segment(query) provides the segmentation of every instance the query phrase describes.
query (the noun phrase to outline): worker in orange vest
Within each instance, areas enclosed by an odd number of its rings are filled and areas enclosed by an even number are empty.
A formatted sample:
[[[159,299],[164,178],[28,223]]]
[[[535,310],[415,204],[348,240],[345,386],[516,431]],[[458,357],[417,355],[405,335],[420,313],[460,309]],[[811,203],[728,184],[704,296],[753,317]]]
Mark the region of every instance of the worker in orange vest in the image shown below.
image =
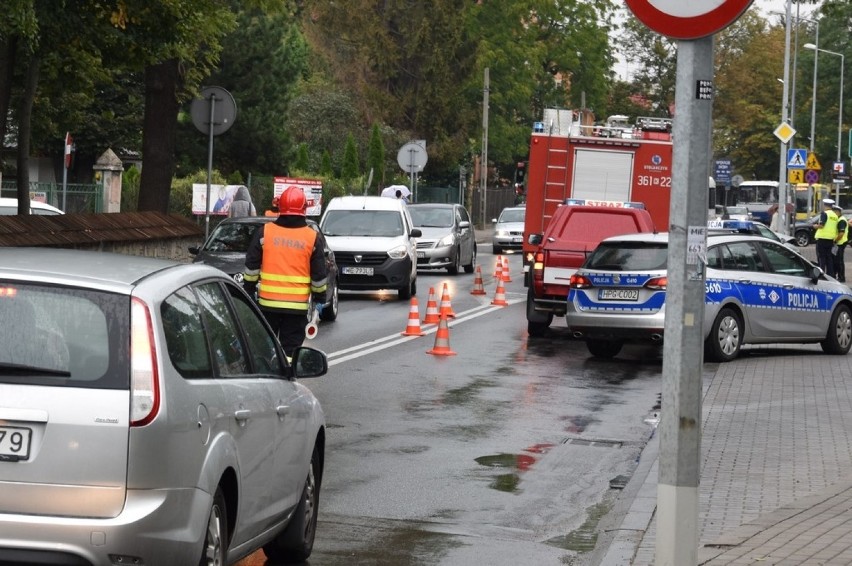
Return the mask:
[[[304,342],[310,304],[322,305],[326,302],[327,280],[328,273],[324,253],[324,243],[322,234],[307,225],[306,218],[307,201],[303,189],[291,186],[281,195],[278,203],[279,215],[275,221],[266,223],[256,231],[247,251],[243,281],[244,289],[253,297],[256,293],[258,303],[271,326],[276,333],[286,355],[292,359],[294,350]]]

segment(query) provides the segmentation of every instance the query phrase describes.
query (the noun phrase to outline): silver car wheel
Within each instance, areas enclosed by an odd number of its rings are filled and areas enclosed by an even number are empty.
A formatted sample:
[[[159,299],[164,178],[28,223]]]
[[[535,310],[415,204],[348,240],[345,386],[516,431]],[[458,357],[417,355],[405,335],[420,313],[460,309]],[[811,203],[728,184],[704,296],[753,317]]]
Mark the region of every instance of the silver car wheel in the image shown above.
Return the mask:
[[[201,564],[208,566],[224,566],[226,548],[224,543],[225,535],[224,498],[219,491],[217,492],[209,516]]]
[[[720,348],[726,356],[733,356],[738,350],[740,342],[740,330],[738,321],[734,316],[730,315],[723,318],[720,322],[718,328],[718,333],[717,338],[719,342]]]
[[[835,327],[835,331],[838,345],[843,349],[848,349],[852,340],[852,318],[848,310],[843,310],[838,313]]]
[[[313,518],[316,511],[317,499],[316,488],[317,490],[314,466],[311,464],[306,482],[304,497],[305,499],[304,512],[305,538],[308,539],[311,535],[311,529],[313,529]]]

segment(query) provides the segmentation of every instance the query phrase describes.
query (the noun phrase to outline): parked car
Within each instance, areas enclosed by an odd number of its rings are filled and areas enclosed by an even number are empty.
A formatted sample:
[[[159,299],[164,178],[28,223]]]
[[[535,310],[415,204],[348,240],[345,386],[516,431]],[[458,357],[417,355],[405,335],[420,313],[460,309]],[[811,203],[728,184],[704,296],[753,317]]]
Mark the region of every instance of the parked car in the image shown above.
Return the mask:
[[[819,343],[825,353],[846,355],[852,345],[852,289],[823,274],[822,270],[794,251],[777,242],[756,235],[711,233],[707,237],[704,330],[705,360],[723,362],[735,359],[744,344],[783,343]],[[668,233],[618,236],[604,240],[571,279],[566,320],[573,335],[584,340],[593,356],[607,358],[617,355],[626,341],[660,343],[664,340]]]
[[[238,283],[242,283],[246,252],[256,230],[265,223],[274,221],[276,217],[254,217],[228,218],[221,221],[213,230],[203,245],[190,247],[189,252],[194,256],[193,263],[204,263],[220,269],[235,279]],[[326,240],[325,253],[328,274],[327,299],[319,318],[324,321],[334,321],[339,314],[338,269],[334,253]],[[318,224],[307,218],[307,225],[320,232]]]
[[[339,268],[339,287],[343,290],[372,290],[397,289],[399,299],[409,300],[416,292],[417,266],[416,243],[422,232],[414,226],[406,203],[401,199],[373,196],[344,196],[333,198],[326,206],[320,225],[330,247],[334,252]]]
[[[732,206],[716,205],[714,213],[710,219],[733,220],[741,220],[745,221],[752,220],[754,219],[747,206]]]
[[[324,375],[329,367],[324,353],[310,348],[296,349],[291,366],[259,309],[234,280],[213,267],[111,253],[39,248],[1,248],[0,253],[0,321],[15,321],[0,328],[0,562],[20,564],[181,564],[230,564],[262,548],[274,562],[303,562],[311,553],[317,522],[317,508],[324,463],[325,423],[321,405],[308,388],[295,379]]]
[[[813,226],[819,218],[819,215],[814,215],[808,219],[796,220],[793,229],[796,242],[799,247],[805,247],[815,242],[814,233],[815,235],[815,230]]]
[[[526,208],[522,206],[504,208],[497,219],[491,219],[494,226],[494,232],[492,238],[493,254],[502,254],[504,250],[522,250]]]
[[[475,237],[468,212],[464,207],[458,204],[425,203],[408,205],[413,225],[421,230],[422,234],[417,240],[416,252],[418,269],[437,269],[446,268],[451,275],[457,275],[463,267],[465,273],[472,273],[475,267],[477,251]]]
[[[30,214],[37,215],[60,215],[65,213],[61,210],[51,205],[38,201],[30,200]],[[0,200],[0,215],[18,215],[18,200],[14,198],[1,197]]]

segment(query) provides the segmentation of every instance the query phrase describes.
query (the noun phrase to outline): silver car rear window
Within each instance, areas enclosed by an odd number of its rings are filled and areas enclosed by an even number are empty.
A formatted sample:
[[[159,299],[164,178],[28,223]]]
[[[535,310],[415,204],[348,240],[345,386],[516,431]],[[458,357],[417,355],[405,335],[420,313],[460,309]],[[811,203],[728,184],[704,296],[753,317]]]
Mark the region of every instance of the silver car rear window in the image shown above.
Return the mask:
[[[626,272],[662,270],[666,269],[667,253],[667,246],[663,243],[633,242],[609,242],[600,244],[588,258],[584,266],[589,269]]]
[[[76,387],[118,389],[129,388],[129,300],[126,296],[74,288],[4,281],[0,282],[0,382]]]

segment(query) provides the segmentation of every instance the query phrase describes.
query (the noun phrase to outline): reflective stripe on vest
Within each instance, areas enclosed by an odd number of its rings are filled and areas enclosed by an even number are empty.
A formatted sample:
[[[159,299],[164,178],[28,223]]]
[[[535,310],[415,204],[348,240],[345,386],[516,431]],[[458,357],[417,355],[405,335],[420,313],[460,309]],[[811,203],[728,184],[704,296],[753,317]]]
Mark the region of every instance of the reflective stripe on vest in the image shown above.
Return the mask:
[[[815,239],[828,239],[833,240],[836,238],[838,230],[837,231],[838,216],[832,211],[825,211],[827,219],[825,225],[817,230],[815,234]]]
[[[309,227],[285,228],[269,222],[264,228],[262,247],[263,251],[258,290],[258,303],[262,306],[281,309],[299,310],[307,312],[311,293],[310,264],[317,233]]]

